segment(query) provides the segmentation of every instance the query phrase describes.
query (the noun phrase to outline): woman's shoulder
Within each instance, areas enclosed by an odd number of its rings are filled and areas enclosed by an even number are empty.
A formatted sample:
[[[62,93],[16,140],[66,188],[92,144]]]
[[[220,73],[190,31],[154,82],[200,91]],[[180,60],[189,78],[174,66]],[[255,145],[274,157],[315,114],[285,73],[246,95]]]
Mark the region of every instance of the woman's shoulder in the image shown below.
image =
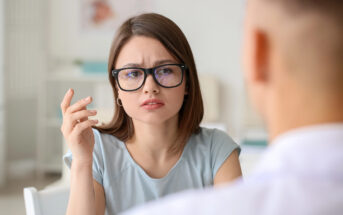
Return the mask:
[[[190,139],[185,148],[185,154],[184,159],[203,171],[211,171],[211,175],[215,175],[214,174],[218,168],[224,161],[235,149],[239,149],[239,146],[234,141],[226,132],[219,129],[213,128],[209,128],[201,127],[198,132],[193,134]]]
[[[99,162],[102,166],[107,167],[105,171],[110,171],[111,176],[120,176],[120,173],[131,164],[129,153],[128,153],[124,142],[119,139],[111,134],[105,133],[93,128],[94,137],[95,139],[95,143],[93,153],[93,157],[95,162]]]
[[[198,132],[193,134],[191,138],[191,139],[200,140],[207,142],[207,143],[210,142],[219,140],[230,141],[234,142],[230,136],[224,131],[216,128],[212,128],[200,127]]]
[[[199,131],[191,136],[190,141],[189,139],[189,144],[193,151],[194,150],[200,150],[211,151],[211,152],[220,150],[224,149],[229,150],[236,148],[239,148],[238,144],[224,131],[214,128],[210,128],[200,127]]]
[[[102,132],[101,133],[98,129],[92,128],[93,132],[95,141],[95,148],[103,148],[108,150],[109,148],[118,149],[124,149],[125,146],[123,142],[115,136],[114,135]]]

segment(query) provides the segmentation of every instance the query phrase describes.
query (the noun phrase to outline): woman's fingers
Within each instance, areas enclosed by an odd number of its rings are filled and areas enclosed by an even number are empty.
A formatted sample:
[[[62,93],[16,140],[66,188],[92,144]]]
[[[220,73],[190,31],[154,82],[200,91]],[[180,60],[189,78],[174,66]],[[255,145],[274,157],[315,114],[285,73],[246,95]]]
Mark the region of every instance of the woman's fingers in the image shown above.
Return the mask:
[[[62,101],[60,106],[61,106],[62,114],[63,116],[70,105],[72,98],[74,94],[74,90],[73,89],[69,89],[66,93]]]
[[[95,110],[82,110],[65,116],[64,130],[67,132],[71,132],[77,123],[79,123],[88,120],[89,115],[90,116],[93,116],[97,114],[97,111]]]
[[[88,116],[86,117],[85,117],[78,119],[81,123],[82,122],[88,120]],[[87,110],[85,106],[84,108],[83,108],[79,111],[83,110]]]
[[[73,113],[77,111],[79,111],[87,108],[85,107],[92,102],[92,96],[91,98],[90,96],[80,100],[74,104],[69,107],[66,111],[69,113]]]
[[[78,101],[75,104],[71,105],[71,101],[73,97],[74,93],[74,89],[69,89],[65,95],[63,99],[61,104],[61,108],[63,116],[63,123],[61,127],[61,131],[66,135],[68,136],[74,129],[75,131],[75,127],[80,127],[80,123],[82,126],[84,122],[89,122],[85,125],[91,123],[91,127],[95,121],[96,120],[88,120],[88,117],[96,115],[97,112],[94,110],[87,110],[86,106],[92,102],[92,97],[87,97]]]
[[[81,122],[88,120],[88,117],[91,116],[92,116],[96,115],[97,111],[95,110],[83,110],[76,112],[71,115],[71,121],[76,122],[78,121]]]
[[[98,122],[98,120],[85,120],[87,121],[80,122],[75,125],[73,132],[75,132],[79,134],[83,132],[86,129],[90,128],[92,126],[96,125]]]

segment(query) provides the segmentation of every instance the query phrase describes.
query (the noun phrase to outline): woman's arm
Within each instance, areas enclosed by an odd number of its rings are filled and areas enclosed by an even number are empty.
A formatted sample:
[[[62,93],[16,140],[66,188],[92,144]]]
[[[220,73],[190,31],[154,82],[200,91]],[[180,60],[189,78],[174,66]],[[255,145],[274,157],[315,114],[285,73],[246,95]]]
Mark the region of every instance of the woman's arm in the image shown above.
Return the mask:
[[[79,162],[73,159],[71,167],[71,178],[70,193],[67,211],[66,215],[74,215],[78,214],[89,215],[96,215],[96,210],[95,193],[93,185],[92,168],[92,163]]]
[[[93,179],[92,174],[92,164],[89,164],[79,163],[73,160],[71,170],[71,187],[68,206],[67,215],[83,214],[84,215],[104,215],[105,211],[105,198],[103,186]]]
[[[95,180],[93,180],[93,183],[95,195],[96,213],[96,215],[104,215],[105,213],[105,205],[106,207],[105,200],[105,195],[104,190],[102,185],[100,184]]]
[[[214,180],[214,184],[215,186],[221,184],[230,182],[236,179],[242,175],[241,169],[238,156],[238,152],[236,148],[225,161],[219,169],[216,174]]]
[[[93,184],[92,164],[93,162],[93,151],[95,142],[92,127],[93,125],[97,124],[98,120],[91,120],[87,117],[96,115],[96,110],[87,110],[86,106],[91,103],[92,98],[88,97],[77,102],[71,105],[71,101],[74,94],[73,90],[69,89],[61,103],[61,107],[63,118],[63,122],[61,128],[63,135],[67,141],[68,146],[72,153],[73,157],[71,165],[71,179],[70,194],[66,215],[96,215],[99,211],[99,215],[103,211],[105,202],[103,196],[103,189],[99,188],[99,186]]]

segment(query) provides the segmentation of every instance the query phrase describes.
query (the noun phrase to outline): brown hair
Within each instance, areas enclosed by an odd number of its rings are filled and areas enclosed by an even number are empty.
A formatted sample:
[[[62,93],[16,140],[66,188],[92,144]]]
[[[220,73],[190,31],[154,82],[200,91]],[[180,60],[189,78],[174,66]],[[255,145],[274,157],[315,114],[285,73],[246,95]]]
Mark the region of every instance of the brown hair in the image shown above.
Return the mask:
[[[173,56],[181,63],[185,64],[187,68],[185,75],[187,94],[184,99],[184,102],[179,112],[179,120],[178,124],[179,136],[179,144],[172,146],[171,150],[182,150],[187,141],[192,134],[199,132],[199,125],[203,117],[203,104],[200,87],[193,55],[191,49],[185,36],[177,25],[169,19],[161,15],[153,13],[148,13],[130,18],[122,24],[117,33],[112,44],[108,64],[108,72],[109,80],[113,89],[115,110],[114,116],[109,124],[99,127],[94,127],[101,132],[110,134],[115,136],[122,141],[128,141],[134,134],[134,126],[131,118],[126,113],[123,108],[117,104],[118,93],[115,80],[111,73],[114,68],[117,58],[123,46],[134,36],[144,36],[156,39],[161,42],[170,53]]]

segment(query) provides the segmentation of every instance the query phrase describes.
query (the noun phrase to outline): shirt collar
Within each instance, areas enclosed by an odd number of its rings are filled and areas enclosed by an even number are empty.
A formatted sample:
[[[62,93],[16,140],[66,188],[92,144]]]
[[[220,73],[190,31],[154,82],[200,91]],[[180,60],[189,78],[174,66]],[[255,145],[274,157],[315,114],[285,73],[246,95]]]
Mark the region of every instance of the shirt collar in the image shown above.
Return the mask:
[[[288,173],[300,175],[325,175],[343,177],[343,169],[339,167],[343,164],[343,123],[338,123],[336,124],[326,124],[314,126],[310,126],[296,129],[285,133],[277,137],[267,149],[263,155],[255,171],[255,175],[266,174],[276,172]]]

